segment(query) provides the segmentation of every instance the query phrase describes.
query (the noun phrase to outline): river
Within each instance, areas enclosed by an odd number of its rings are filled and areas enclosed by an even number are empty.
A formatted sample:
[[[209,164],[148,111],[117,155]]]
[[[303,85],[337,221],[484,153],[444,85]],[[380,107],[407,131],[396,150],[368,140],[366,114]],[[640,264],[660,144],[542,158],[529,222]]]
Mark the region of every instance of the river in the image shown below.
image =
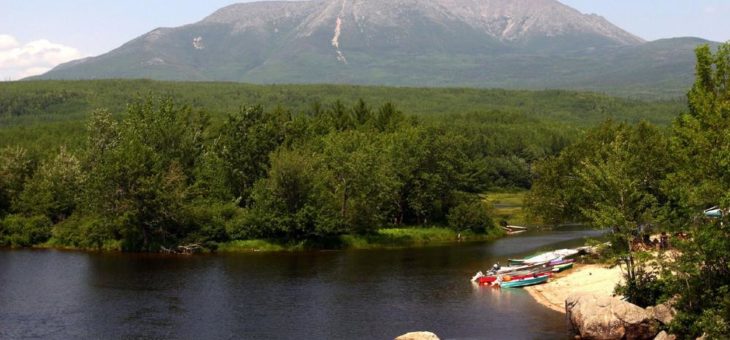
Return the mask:
[[[522,289],[498,289],[471,286],[469,279],[478,269],[485,269],[495,262],[545,249],[582,245],[585,237],[597,236],[600,232],[585,230],[562,230],[558,231],[534,231],[488,243],[472,243],[413,249],[203,255],[188,257],[72,252],[48,250],[0,250],[0,338],[115,339],[121,338],[202,339],[390,339],[410,331],[426,330],[435,332],[443,339],[561,339],[566,337],[564,316],[536,304]]]

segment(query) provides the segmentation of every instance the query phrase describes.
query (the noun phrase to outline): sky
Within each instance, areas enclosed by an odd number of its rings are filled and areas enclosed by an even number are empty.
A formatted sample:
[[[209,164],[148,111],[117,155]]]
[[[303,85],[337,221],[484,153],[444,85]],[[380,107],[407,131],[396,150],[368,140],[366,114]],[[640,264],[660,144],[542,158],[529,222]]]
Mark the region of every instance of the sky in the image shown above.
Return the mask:
[[[125,43],[158,27],[174,27],[196,22],[220,8],[233,3],[251,1],[219,0],[0,0],[0,80],[13,80],[42,73],[61,63],[84,57],[103,54]],[[584,13],[597,13],[622,28],[647,40],[685,36],[693,36],[721,42],[730,40],[730,0],[559,0]]]

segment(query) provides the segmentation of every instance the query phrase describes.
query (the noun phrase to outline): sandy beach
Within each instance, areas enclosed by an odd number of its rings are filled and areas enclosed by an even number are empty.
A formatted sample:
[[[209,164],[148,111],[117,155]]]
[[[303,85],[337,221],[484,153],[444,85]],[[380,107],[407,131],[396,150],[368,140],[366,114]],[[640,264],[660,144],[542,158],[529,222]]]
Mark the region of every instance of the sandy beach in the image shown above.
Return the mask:
[[[593,293],[601,295],[611,296],[617,283],[622,280],[622,275],[620,267],[608,268],[604,265],[576,265],[573,269],[559,274],[553,277],[548,283],[540,285],[527,287],[524,289],[541,304],[558,312],[565,313],[565,301],[568,295],[579,292],[589,293]]]

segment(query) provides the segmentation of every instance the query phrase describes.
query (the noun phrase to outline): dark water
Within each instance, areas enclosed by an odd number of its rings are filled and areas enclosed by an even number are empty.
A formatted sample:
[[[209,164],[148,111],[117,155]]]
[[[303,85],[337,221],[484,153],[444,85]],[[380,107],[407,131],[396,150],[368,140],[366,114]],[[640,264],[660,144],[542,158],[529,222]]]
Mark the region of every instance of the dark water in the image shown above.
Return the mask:
[[[0,251],[0,338],[116,339],[121,338],[207,339],[390,339],[409,331],[430,330],[443,338],[464,339],[565,339],[564,316],[537,305],[525,291],[473,287],[468,280],[476,270],[488,267],[495,261],[547,249],[583,244],[582,237],[598,235],[595,231],[572,231],[535,232],[486,244],[468,244],[431,248],[401,250],[221,255],[186,257],[168,257],[145,255],[102,254],[50,251]]]

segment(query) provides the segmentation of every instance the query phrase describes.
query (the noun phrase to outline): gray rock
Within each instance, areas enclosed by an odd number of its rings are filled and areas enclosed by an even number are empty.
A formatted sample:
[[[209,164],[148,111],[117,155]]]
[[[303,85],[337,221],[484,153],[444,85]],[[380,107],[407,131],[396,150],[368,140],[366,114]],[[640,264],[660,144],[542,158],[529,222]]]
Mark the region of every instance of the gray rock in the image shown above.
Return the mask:
[[[412,332],[400,336],[394,339],[397,340],[439,340],[439,338],[436,334],[429,332]]]
[[[666,331],[662,331],[653,339],[656,340],[676,340],[676,336],[674,335],[669,335]]]
[[[566,300],[566,318],[571,331],[583,339],[654,339],[658,332],[658,323],[647,310],[616,298],[591,294],[572,294]]]

